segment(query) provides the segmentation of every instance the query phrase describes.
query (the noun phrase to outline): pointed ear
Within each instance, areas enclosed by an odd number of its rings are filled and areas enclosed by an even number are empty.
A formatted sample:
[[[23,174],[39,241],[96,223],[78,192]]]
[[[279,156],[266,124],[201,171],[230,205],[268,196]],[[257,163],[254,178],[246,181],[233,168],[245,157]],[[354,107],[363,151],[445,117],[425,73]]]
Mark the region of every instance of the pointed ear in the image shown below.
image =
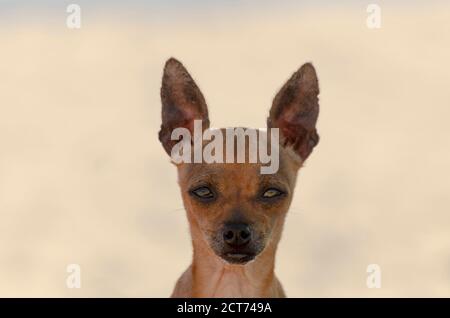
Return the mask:
[[[182,64],[174,58],[170,58],[165,64],[161,90],[162,112],[162,122],[159,134],[159,139],[166,151],[170,156],[172,148],[179,140],[171,140],[172,131],[176,128],[187,128],[191,133],[191,137],[193,134],[194,120],[201,119],[203,126],[203,130],[209,128],[209,122],[207,106],[203,95],[194,81]]]
[[[320,140],[315,127],[319,112],[318,96],[319,92],[318,81],[314,67],[310,63],[306,63],[296,72],[292,76],[285,84],[278,93],[274,99],[267,122],[268,128],[279,128],[280,134],[280,142],[282,146],[286,147],[290,146],[303,162],[306,159]]]

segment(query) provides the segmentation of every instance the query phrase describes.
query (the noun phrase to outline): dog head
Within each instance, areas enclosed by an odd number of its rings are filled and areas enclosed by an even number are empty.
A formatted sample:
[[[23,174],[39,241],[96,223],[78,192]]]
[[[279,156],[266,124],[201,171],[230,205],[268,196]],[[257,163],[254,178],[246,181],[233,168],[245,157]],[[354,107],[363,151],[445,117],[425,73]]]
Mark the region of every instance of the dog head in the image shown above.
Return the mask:
[[[244,264],[252,260],[266,249],[275,249],[280,237],[286,213],[291,202],[296,180],[297,172],[318,142],[319,138],[315,127],[319,111],[318,100],[319,89],[315,68],[310,64],[305,64],[288,80],[275,97],[267,122],[267,133],[265,139],[261,137],[253,149],[249,137],[260,134],[255,130],[247,130],[243,140],[249,142],[239,143],[237,135],[232,136],[233,144],[231,154],[226,151],[230,139],[224,138],[218,140],[219,135],[226,136],[228,130],[223,129],[212,132],[209,128],[208,110],[205,99],[195,82],[181,63],[174,59],[169,59],[165,65],[161,91],[162,107],[162,122],[159,138],[166,152],[173,157],[175,148],[181,143],[181,134],[173,134],[179,128],[188,133],[185,137],[184,162],[176,161],[180,186],[183,200],[191,227],[200,237],[213,252],[227,262],[234,264]],[[201,134],[213,136],[222,146],[214,148],[215,155],[224,155],[225,160],[194,160],[195,154],[190,153],[186,154],[187,149],[194,151],[198,136],[197,127]],[[277,146],[275,152],[271,146],[272,155],[277,154],[277,169],[268,175],[260,172],[265,163],[259,158],[253,161],[249,160],[251,152],[259,151],[263,145]],[[244,146],[245,160],[239,160],[237,153]],[[201,147],[208,147],[208,141],[200,140]],[[268,138],[276,130],[278,139]]]

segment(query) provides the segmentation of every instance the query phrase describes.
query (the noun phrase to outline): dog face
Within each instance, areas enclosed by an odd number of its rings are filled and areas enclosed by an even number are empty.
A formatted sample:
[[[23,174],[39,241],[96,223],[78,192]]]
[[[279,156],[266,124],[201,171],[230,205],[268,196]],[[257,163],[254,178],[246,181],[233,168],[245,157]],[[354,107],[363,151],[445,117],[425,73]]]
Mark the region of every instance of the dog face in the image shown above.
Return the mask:
[[[295,184],[296,167],[290,163],[288,157],[282,159],[281,168],[274,174],[260,174],[260,164],[236,163],[206,164],[182,164],[178,166],[179,181],[185,206],[189,215],[190,221],[201,229],[204,238],[215,253],[228,262],[241,264],[250,261],[263,251],[268,242],[273,238],[272,234],[281,232],[281,228],[292,197]]]
[[[279,168],[274,174],[261,174],[261,161],[238,163],[208,163],[203,160],[195,163],[183,162],[177,164],[180,188],[190,224],[201,237],[193,238],[204,240],[209,248],[226,262],[234,264],[244,264],[252,260],[266,249],[275,248],[279,240],[285,217],[291,201],[296,181],[297,171],[319,141],[315,126],[318,115],[318,85],[315,71],[311,64],[305,64],[296,72],[275,97],[267,123],[268,133],[274,128],[279,129],[280,137],[278,146]],[[179,140],[172,140],[172,131],[177,128],[185,128],[192,133],[194,129],[194,120],[202,120],[202,131],[209,129],[208,111],[204,97],[191,77],[179,61],[171,59],[166,62],[161,90],[162,104],[162,122],[159,138],[168,155]],[[250,151],[250,141],[243,144],[247,155]],[[226,148],[225,139],[222,149]]]

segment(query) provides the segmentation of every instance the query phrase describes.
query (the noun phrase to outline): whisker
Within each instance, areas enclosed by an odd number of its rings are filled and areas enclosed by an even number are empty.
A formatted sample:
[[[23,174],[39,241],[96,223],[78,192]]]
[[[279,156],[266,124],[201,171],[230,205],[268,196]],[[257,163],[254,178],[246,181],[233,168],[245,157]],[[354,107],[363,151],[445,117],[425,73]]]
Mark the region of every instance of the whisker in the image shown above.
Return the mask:
[[[301,209],[289,209],[288,214],[304,214],[305,212],[305,210]]]
[[[178,208],[168,211],[172,213],[173,212],[183,211],[186,209],[183,207],[179,208]]]

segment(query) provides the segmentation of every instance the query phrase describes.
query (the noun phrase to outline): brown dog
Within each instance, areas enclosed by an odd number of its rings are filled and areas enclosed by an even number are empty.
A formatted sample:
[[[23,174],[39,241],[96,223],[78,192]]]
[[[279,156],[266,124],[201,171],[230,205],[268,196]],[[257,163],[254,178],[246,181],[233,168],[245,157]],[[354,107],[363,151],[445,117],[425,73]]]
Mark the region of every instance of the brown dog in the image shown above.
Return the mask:
[[[193,262],[178,281],[171,297],[285,297],[284,291],[274,273],[275,254],[281,235],[285,217],[291,202],[296,180],[297,172],[318,142],[319,138],[315,127],[319,112],[318,97],[319,92],[317,76],[314,67],[309,63],[303,65],[288,81],[275,97],[267,122],[268,131],[278,127],[280,136],[279,146],[279,169],[273,174],[260,174],[261,162],[246,163],[177,163],[179,183],[190,227],[193,247]],[[172,132],[176,128],[183,127],[193,133],[195,120],[202,120],[201,131],[209,129],[208,109],[204,97],[190,75],[180,62],[170,58],[165,65],[161,91],[162,105],[162,122],[159,138],[167,153],[171,155],[173,147],[179,140],[173,140]]]

